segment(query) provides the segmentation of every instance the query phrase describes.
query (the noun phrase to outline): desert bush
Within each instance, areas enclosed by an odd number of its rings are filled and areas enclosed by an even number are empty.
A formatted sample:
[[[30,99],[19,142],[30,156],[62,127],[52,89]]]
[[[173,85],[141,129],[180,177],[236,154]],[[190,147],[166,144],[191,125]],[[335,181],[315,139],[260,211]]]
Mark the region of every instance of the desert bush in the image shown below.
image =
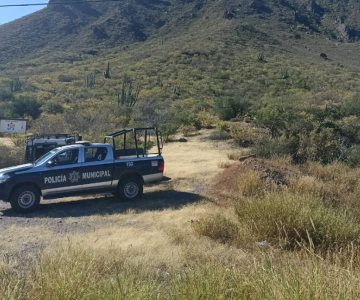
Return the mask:
[[[360,145],[354,145],[348,150],[347,157],[347,161],[349,164],[350,165],[354,167],[360,166]]]
[[[250,170],[249,170],[239,179],[238,186],[239,190],[241,194],[242,195],[246,197],[251,197],[258,196],[264,193],[266,188],[265,189],[265,184],[261,178],[260,173],[256,171]]]
[[[31,122],[31,127],[30,131],[33,133],[38,134],[43,134],[64,133],[70,133],[74,132],[70,129],[68,122],[65,118],[63,114],[51,115],[43,113],[39,118]],[[82,132],[80,130],[76,132]]]
[[[303,247],[310,249],[325,251],[329,249],[338,249],[351,244],[358,245],[360,242],[360,226],[351,214],[343,210],[330,208],[325,206],[321,199],[313,195],[305,194],[297,194],[286,192],[280,193],[273,193],[252,201],[244,202],[237,205],[236,212],[240,221],[250,227],[259,240],[268,240],[273,244],[285,249],[297,249]]]
[[[334,129],[330,128],[320,128],[313,131],[309,135],[303,134],[300,135],[299,143],[296,155],[298,160],[302,161],[311,160],[318,161],[322,163],[330,163],[337,160],[346,160],[346,148],[342,139]]]
[[[351,100],[344,102],[341,107],[341,113],[345,116],[351,116],[355,115],[356,116],[360,116],[360,95],[358,94],[357,94],[353,96]]]
[[[62,105],[60,103],[53,101],[47,101],[43,106],[42,104],[41,110],[46,113],[51,114],[59,114],[63,113],[64,109]]]
[[[196,234],[200,236],[205,236],[222,243],[232,243],[236,241],[238,237],[239,228],[238,228],[237,224],[220,214],[216,214],[214,215],[210,215],[192,223],[192,227]]]
[[[214,140],[226,140],[231,139],[231,137],[229,133],[225,131],[216,129],[217,130],[212,131],[209,136],[209,139]]]
[[[160,131],[165,142],[167,142],[170,140],[171,136],[175,135],[178,129],[179,124],[164,123],[159,126]]]
[[[0,102],[2,101],[6,102],[9,101],[13,101],[15,98],[14,94],[9,91],[2,89],[0,89]]]
[[[1,152],[0,159],[0,168],[3,168],[22,164],[24,159],[24,145],[23,145],[19,147],[9,147],[1,145],[0,146],[0,154]]]
[[[351,145],[358,144],[360,143],[360,117],[356,116],[348,116],[350,117],[345,117],[338,121],[337,124],[339,126],[339,130],[341,135],[344,140],[345,144],[351,147]]]
[[[246,115],[246,113],[250,110],[250,106],[251,106],[250,102],[243,98],[234,96],[234,97],[217,98],[215,102],[215,106],[214,108],[216,113],[220,119],[225,120],[230,120],[237,117]]]
[[[210,129],[214,127],[218,119],[214,115],[207,111],[203,110],[202,110],[198,113],[197,117],[199,121],[201,128],[203,128]]]
[[[11,140],[12,142],[15,146],[15,147],[19,148],[23,148],[25,146],[26,138],[24,135],[19,134],[15,134],[11,136]]]
[[[263,139],[262,142],[255,144],[254,149],[255,154],[259,157],[270,158],[277,157],[286,156],[290,154],[295,161],[296,159],[296,154],[298,146],[298,141],[297,137],[287,138],[284,136],[279,136],[281,137]]]
[[[9,103],[8,104],[7,110],[9,115],[8,117],[16,118],[17,117],[23,118],[26,116],[30,116],[34,119],[36,119],[40,114],[41,113],[40,108],[41,105],[34,98],[26,96],[20,96],[16,98],[15,99],[15,100]]]
[[[266,132],[261,130],[261,129],[250,127],[248,124],[244,123],[234,123],[230,125],[230,135],[239,146],[246,147],[253,146],[253,145],[261,143],[266,137]]]
[[[58,77],[58,81],[61,82],[71,82],[75,80],[77,80],[77,76],[73,75],[65,74],[60,74]]]
[[[186,137],[192,136],[192,135],[196,134],[196,130],[197,131],[196,127],[195,127],[191,125],[183,125],[179,127],[178,130],[180,132]]]
[[[230,122],[220,121],[219,120],[216,124],[216,129],[220,131],[224,131],[229,132],[230,130]]]
[[[281,135],[289,126],[288,125],[289,123],[294,121],[293,113],[293,109],[284,106],[272,104],[274,105],[269,104],[259,108],[255,114],[256,119],[256,123],[259,127],[263,127],[269,129],[273,137],[277,137]]]

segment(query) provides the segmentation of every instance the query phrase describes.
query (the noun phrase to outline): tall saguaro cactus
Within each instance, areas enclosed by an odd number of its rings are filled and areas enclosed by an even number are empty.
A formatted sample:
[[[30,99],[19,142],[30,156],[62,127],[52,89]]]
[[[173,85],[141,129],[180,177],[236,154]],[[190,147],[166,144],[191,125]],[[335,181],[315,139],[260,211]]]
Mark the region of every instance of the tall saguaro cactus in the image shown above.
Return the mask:
[[[133,81],[126,73],[123,78],[122,89],[120,93],[118,93],[118,105],[121,105],[126,106],[131,108],[135,106],[136,102],[138,101],[140,90],[140,85],[136,85],[135,91],[133,88]]]
[[[22,87],[22,84],[19,78],[15,78],[17,79],[13,79],[10,83],[10,89],[11,93],[15,93],[16,92],[21,91]]]
[[[94,74],[88,74],[85,78],[85,84],[84,84],[86,88],[94,88],[96,83],[96,75]]]
[[[111,77],[110,70],[110,66],[109,61],[107,65],[107,66],[103,74],[104,74],[104,78],[106,79],[110,79]]]

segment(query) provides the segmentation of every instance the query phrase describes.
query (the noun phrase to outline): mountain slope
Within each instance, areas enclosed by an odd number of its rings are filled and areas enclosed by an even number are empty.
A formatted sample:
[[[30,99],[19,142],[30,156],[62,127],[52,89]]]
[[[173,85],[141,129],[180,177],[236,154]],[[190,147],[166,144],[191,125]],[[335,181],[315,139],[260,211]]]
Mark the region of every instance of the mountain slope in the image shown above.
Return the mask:
[[[234,19],[240,25],[250,17],[254,17],[260,22],[264,22],[270,18],[283,25],[281,30],[301,31],[319,33],[332,39],[347,42],[357,41],[360,37],[360,3],[355,0],[346,0],[339,3],[328,0],[231,0],[216,1],[210,0],[127,0],[117,2],[97,3],[88,3],[84,0],[83,3],[71,4],[72,0],[60,0],[63,4],[58,5],[59,0],[51,0],[47,8],[16,21],[0,26],[0,62],[6,62],[48,55],[55,51],[72,51],[76,53],[95,53],[99,50],[113,48],[147,40],[155,35],[172,35],[177,32],[181,26],[207,17],[216,18]]]
[[[61,5],[51,3],[59,3],[59,0],[50,1],[47,8],[16,21],[0,26],[0,62],[43,55],[55,50],[67,51],[71,50],[79,52],[89,50],[121,46],[145,40],[151,35],[169,22],[169,16],[176,18],[178,7],[178,1],[140,0],[100,3],[88,3],[84,0],[79,4],[69,4],[70,0],[61,0]],[[181,7],[180,13],[190,10],[197,5],[191,1],[180,3]]]

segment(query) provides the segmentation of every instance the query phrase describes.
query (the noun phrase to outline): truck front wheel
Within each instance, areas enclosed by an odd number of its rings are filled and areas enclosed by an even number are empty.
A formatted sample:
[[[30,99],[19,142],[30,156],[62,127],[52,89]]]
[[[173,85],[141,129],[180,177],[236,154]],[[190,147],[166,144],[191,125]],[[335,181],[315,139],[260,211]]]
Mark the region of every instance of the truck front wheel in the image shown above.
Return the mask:
[[[15,211],[22,212],[27,212],[32,211],[39,205],[40,201],[40,194],[36,187],[29,185],[25,185],[19,187],[14,190],[11,196],[10,202],[11,206]]]
[[[142,196],[143,192],[143,184],[141,180],[135,177],[130,177],[132,178],[123,179],[120,183],[118,189],[118,193],[120,197],[124,200],[136,200],[140,198]]]

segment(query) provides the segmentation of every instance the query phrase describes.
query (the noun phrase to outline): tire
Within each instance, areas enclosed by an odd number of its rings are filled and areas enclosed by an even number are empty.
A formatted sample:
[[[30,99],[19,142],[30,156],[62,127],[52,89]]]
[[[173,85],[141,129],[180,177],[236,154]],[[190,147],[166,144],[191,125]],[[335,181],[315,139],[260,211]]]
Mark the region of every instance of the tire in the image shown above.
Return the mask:
[[[129,201],[133,201],[138,199],[142,197],[143,193],[143,182],[138,178],[134,177],[130,177],[130,178],[123,179],[120,183],[118,187],[118,196],[123,200]]]
[[[36,187],[29,185],[25,185],[19,187],[14,190],[11,196],[10,201],[11,206],[15,211],[24,213],[32,211],[36,209],[40,202],[40,193]]]

